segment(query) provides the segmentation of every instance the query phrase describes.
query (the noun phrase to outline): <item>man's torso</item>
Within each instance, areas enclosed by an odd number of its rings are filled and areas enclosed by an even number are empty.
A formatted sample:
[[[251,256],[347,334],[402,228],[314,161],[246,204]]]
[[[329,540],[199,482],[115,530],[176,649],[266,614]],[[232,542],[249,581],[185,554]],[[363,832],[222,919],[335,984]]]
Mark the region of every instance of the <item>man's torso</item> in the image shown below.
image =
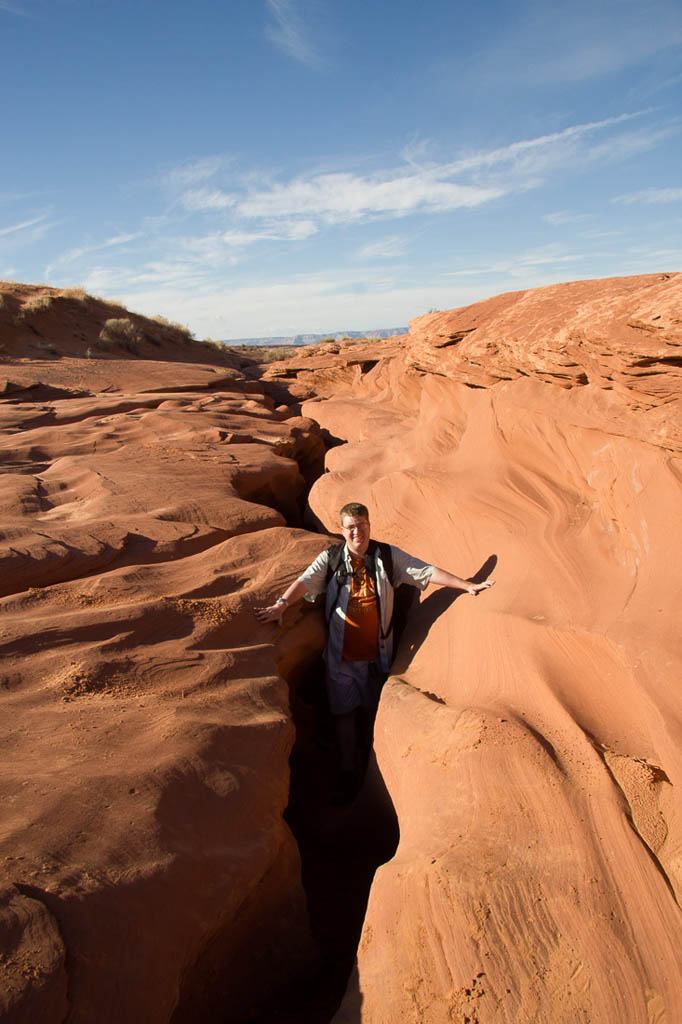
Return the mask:
[[[353,571],[350,581],[350,591],[346,610],[342,656],[344,661],[367,661],[375,659],[378,655],[379,616],[377,602],[375,581],[365,565],[362,557],[357,558],[351,555],[350,558]]]

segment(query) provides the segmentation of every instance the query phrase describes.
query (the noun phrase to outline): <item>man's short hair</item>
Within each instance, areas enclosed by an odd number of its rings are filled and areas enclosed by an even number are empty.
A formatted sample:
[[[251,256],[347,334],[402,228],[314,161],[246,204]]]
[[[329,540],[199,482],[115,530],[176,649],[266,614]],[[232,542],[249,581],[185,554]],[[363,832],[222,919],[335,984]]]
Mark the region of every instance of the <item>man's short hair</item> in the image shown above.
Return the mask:
[[[339,516],[340,521],[346,516],[353,517],[365,517],[369,522],[369,514],[367,506],[358,502],[348,502],[340,509]]]

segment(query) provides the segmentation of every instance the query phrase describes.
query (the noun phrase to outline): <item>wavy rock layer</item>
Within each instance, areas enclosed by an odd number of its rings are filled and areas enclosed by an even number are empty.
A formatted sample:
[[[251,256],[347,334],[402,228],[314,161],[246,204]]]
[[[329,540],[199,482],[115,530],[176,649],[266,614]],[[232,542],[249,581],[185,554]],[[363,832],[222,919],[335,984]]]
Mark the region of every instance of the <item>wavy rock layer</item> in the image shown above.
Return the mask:
[[[400,822],[400,845],[375,877],[354,974],[337,1022],[439,1024],[443,1021],[660,1024],[682,1019],[682,883],[679,523],[682,511],[680,372],[682,274],[637,278],[579,283],[506,296],[413,322],[409,338],[322,348],[272,366],[194,364],[188,340],[80,297],[13,286],[4,301],[7,382],[0,390],[0,605],[2,805],[0,924],[6,981],[0,1000],[2,1022],[160,1022],[275,1020],[271,994],[310,960],[308,928],[296,846],[283,820],[293,731],[285,681],[319,652],[319,622],[303,618],[272,647],[274,631],[256,625],[251,608],[276,594],[329,541],[300,528],[308,485],[313,518],[333,532],[341,503],[364,499],[371,508],[375,534],[459,574],[496,577],[497,586],[476,599],[437,589],[426,594],[410,623],[381,701],[375,733],[377,760]],[[130,319],[142,359],[119,359],[123,327],[102,359],[84,358],[87,340],[112,318]],[[320,431],[332,444],[323,476]]]
[[[375,737],[377,757],[399,819],[401,838],[397,854],[375,877],[358,957],[358,973],[336,1020],[372,1022],[515,1021],[653,1022],[682,1018],[682,824],[679,792],[682,784],[680,582],[677,524],[682,521],[680,379],[682,275],[587,282],[510,295],[413,322],[402,353],[382,359],[377,347],[374,366],[348,387],[340,374],[334,397],[304,404],[304,412],[349,444],[333,449],[309,500],[318,518],[331,529],[343,500],[364,500],[372,510],[374,533],[461,575],[494,575],[497,587],[475,599],[437,590],[425,596],[406,636],[381,702]]]
[[[65,360],[11,362],[0,408],[0,504],[3,508],[0,553],[2,807],[0,926],[7,981],[0,996],[0,1018],[7,1022],[242,1021],[268,1006],[271,993],[306,963],[310,938],[297,847],[282,817],[288,801],[288,758],[294,738],[287,689],[274,661],[271,632],[255,624],[251,608],[276,593],[321,549],[321,539],[296,528],[307,483],[320,470],[324,451],[315,423],[293,417],[284,423],[260,388],[237,371],[185,363]]]

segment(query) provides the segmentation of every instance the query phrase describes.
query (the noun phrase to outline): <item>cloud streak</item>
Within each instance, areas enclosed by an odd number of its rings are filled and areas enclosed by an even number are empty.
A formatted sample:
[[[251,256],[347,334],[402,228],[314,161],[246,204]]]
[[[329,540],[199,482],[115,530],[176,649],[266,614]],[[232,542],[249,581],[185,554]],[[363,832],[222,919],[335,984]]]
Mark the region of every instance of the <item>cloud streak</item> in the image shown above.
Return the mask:
[[[478,207],[509,194],[537,187],[548,174],[568,166],[575,168],[617,160],[653,147],[678,127],[654,129],[622,127],[651,112],[641,111],[572,126],[563,130],[461,157],[455,161],[417,163],[417,156],[426,154],[425,146],[410,149],[406,165],[364,176],[350,171],[332,171],[293,178],[289,181],[254,185],[246,180],[227,190],[217,187],[189,188],[181,196],[182,205],[191,212],[227,212],[238,221],[269,221],[302,218],[328,225],[404,217],[417,213],[437,214]]]
[[[97,244],[75,248],[67,251],[61,255],[58,262],[61,264],[67,264],[76,262],[85,256],[102,251],[119,247],[127,244],[143,236],[141,232],[132,233],[122,234],[105,239],[103,242]],[[48,271],[52,271],[55,267],[49,266]]]
[[[330,224],[347,222],[385,215],[401,217],[419,210],[427,212],[444,212],[464,207],[472,207],[499,197],[503,193],[499,188],[477,187],[442,180],[438,172],[429,172],[371,179],[348,173],[335,173],[320,175],[307,180],[299,179],[285,185],[276,185],[269,189],[254,193],[237,205],[236,210],[241,216],[250,218],[315,215]]]
[[[503,282],[548,283],[579,271],[585,276],[600,255],[618,267],[622,251],[596,255],[587,242],[575,240],[574,251],[555,244],[520,253],[494,252],[485,266],[480,258],[467,265],[461,231],[481,209],[492,208],[490,217],[480,216],[485,232],[502,206],[507,213],[529,190],[599,167],[651,148],[680,127],[657,123],[647,110],[567,126],[563,129],[438,161],[432,158],[433,146],[414,142],[395,163],[367,170],[369,159],[325,165],[301,175],[267,173],[262,167],[240,171],[232,159],[212,156],[187,161],[156,176],[153,183],[164,211],[154,218],[149,211],[131,231],[67,251],[49,265],[55,276],[76,275],[90,291],[124,297],[136,309],[144,299],[146,311],[186,309],[172,314],[183,321],[192,318],[207,333],[224,338],[229,332],[226,326],[216,330],[197,303],[200,296],[215,297],[215,309],[222,303],[222,323],[228,324],[227,299],[254,294],[250,318],[243,309],[239,320],[263,320],[262,334],[267,334],[266,319],[301,330],[304,305],[296,314],[294,271],[312,259],[315,266],[335,265],[332,274],[344,297],[306,277],[306,317],[315,318],[326,302],[330,314],[322,330],[334,323],[352,330],[357,323],[351,296],[403,295],[423,273],[405,268],[407,243],[411,252],[423,248],[427,265],[431,257],[418,238],[432,231],[435,242],[433,259],[449,258],[450,276],[436,275],[459,290],[466,280],[467,296],[490,289],[495,274]],[[598,214],[548,207],[535,213],[539,226],[562,228],[562,237],[570,236],[569,225],[603,227]],[[679,198],[677,189],[648,190],[615,199],[621,202],[664,202]],[[456,305],[454,293],[448,305],[431,290],[422,307]],[[273,312],[261,309],[265,287],[272,285]],[[240,291],[240,282],[252,281],[256,274],[264,287]],[[420,312],[417,295],[426,295],[429,288],[414,291],[412,314]],[[33,223],[27,220],[4,231],[30,230]],[[240,326],[231,336],[260,333]],[[268,278],[270,273],[281,283],[281,296]],[[382,229],[362,230],[374,224],[390,225]],[[235,327],[237,313],[229,312],[229,322]],[[337,321],[333,309],[349,314]],[[159,296],[156,308],[148,308],[153,296]],[[412,218],[405,230],[398,225]]]
[[[39,224],[43,224],[47,218],[47,214],[42,215],[4,228],[0,228],[0,237],[2,237],[18,233],[29,229]]]
[[[266,0],[266,6],[273,20],[266,27],[266,36],[276,47],[295,60],[311,68],[320,68],[323,64],[320,56],[306,37],[306,31],[300,13],[294,0]]]
[[[648,205],[682,202],[682,188],[672,187],[670,188],[646,189],[614,197],[611,202],[626,205],[630,205],[641,203]]]
[[[519,4],[514,27],[501,44],[494,45],[482,56],[477,55],[476,66],[477,80],[482,76],[493,87],[513,73],[516,79],[535,84],[564,85],[583,82],[620,72],[677,46],[682,40],[682,14],[678,0],[601,0],[597,5],[591,0],[574,0],[569,6],[531,1]]]
[[[5,12],[26,18],[33,19],[33,15],[27,11],[13,4],[7,3],[6,0],[0,0],[0,12],[4,11]]]

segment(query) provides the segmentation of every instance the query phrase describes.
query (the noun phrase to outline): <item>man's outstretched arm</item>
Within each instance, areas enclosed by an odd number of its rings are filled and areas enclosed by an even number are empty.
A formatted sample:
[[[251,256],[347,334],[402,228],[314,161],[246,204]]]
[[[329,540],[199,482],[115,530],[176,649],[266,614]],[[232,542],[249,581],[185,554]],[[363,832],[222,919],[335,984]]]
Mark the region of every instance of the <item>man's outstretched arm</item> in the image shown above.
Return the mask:
[[[481,583],[472,583],[442,569],[435,566],[430,578],[430,583],[449,588],[462,590],[474,596],[483,590],[487,589],[494,585],[495,580],[487,580]]]
[[[262,622],[275,621],[281,621],[281,616],[288,606],[303,597],[307,590],[306,584],[299,579],[293,582],[276,601],[273,605],[263,608],[257,608],[253,611],[257,619]]]

